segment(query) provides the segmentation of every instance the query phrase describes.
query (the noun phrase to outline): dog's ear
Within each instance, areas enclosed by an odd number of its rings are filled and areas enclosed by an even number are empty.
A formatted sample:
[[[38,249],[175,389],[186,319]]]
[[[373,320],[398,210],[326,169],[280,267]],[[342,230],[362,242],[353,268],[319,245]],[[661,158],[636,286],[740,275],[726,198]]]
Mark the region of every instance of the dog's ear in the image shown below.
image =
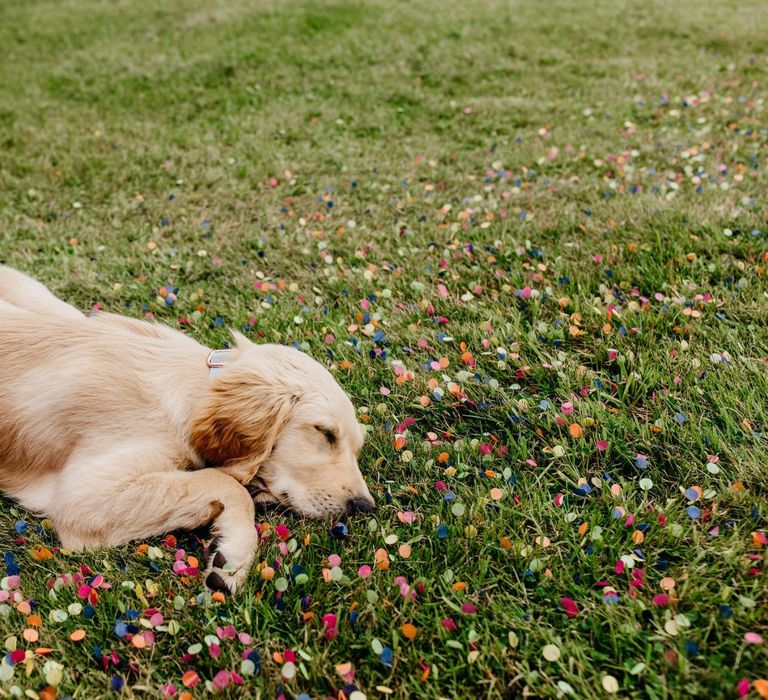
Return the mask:
[[[240,349],[242,349],[255,344],[243,334],[236,330],[232,329],[230,331],[237,347]]]
[[[295,388],[267,378],[254,371],[243,372],[234,366],[226,369],[211,382],[207,401],[197,417],[193,420],[190,435],[191,444],[197,453],[210,465],[226,467],[234,462],[243,462],[253,474],[269,456],[280,433],[287,423],[299,396]]]

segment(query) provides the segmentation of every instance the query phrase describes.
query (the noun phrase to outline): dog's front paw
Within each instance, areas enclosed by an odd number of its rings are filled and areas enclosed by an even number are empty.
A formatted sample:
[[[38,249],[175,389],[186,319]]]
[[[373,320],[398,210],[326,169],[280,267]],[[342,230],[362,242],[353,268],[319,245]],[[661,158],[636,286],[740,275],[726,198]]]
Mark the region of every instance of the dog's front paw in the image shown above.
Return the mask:
[[[207,567],[205,573],[205,585],[210,591],[232,594],[246,581],[254,556],[253,551],[248,548],[238,551],[226,541],[217,535],[209,544],[206,550]]]

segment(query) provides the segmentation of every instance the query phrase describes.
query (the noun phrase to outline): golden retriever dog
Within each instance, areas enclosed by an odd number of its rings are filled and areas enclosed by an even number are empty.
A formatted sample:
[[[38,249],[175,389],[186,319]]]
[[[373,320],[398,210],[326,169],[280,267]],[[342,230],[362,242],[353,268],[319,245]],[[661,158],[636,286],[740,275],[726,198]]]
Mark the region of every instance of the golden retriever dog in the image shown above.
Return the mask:
[[[278,345],[257,345],[237,334],[235,349],[215,352],[165,325],[104,313],[88,317],[54,296],[46,287],[14,269],[0,266],[0,490],[24,506],[51,519],[65,549],[102,548],[181,529],[211,525],[213,538],[208,548],[207,587],[232,593],[245,581],[258,545],[254,502],[272,502],[310,517],[374,509],[375,505],[356,462],[364,439],[351,401],[324,367],[304,353]]]

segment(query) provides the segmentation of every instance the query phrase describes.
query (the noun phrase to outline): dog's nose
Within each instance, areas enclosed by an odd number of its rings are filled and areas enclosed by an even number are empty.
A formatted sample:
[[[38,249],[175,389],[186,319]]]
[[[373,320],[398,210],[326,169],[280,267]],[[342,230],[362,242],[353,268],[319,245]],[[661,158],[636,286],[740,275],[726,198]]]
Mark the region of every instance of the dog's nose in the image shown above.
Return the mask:
[[[361,513],[368,513],[374,511],[376,508],[376,504],[372,499],[364,498],[354,498],[348,500],[346,503],[346,510],[348,514]]]

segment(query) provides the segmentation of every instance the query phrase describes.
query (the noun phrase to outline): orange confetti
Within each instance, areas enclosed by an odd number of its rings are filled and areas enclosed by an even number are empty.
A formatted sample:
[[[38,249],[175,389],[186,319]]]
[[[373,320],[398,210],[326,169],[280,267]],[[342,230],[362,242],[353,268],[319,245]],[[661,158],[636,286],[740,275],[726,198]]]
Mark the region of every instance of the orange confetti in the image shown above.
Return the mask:
[[[75,642],[82,641],[86,635],[86,631],[82,629],[77,629],[70,635],[70,639]]]
[[[35,649],[35,654],[36,654],[44,656],[51,653],[54,650],[51,648],[44,647],[40,647]]]
[[[211,597],[213,601],[221,603],[227,602],[224,593],[217,591],[213,593]]]
[[[492,488],[490,491],[490,496],[493,500],[497,501],[502,499],[504,494],[501,488]]]
[[[586,533],[589,528],[589,526],[588,522],[584,522],[579,526],[578,531],[581,536],[582,536]]]
[[[39,627],[42,625],[42,621],[39,615],[35,614],[30,614],[27,619],[27,624],[33,627]]]
[[[466,589],[467,585],[465,582],[454,582],[451,587],[454,592],[462,591]]]
[[[578,423],[574,423],[569,426],[569,432],[573,438],[580,438],[583,434],[583,430]]]
[[[398,552],[401,558],[406,559],[410,557],[412,553],[412,547],[406,543],[404,543],[399,546]]]
[[[764,679],[757,679],[754,683],[754,688],[757,693],[763,698],[768,698],[768,680]]]
[[[53,558],[53,553],[49,549],[39,546],[32,549],[32,556],[36,559],[41,561],[48,560]]]
[[[512,547],[510,539],[506,536],[502,536],[500,540],[501,545],[504,550],[508,550]]]
[[[407,639],[412,640],[416,637],[417,633],[417,629],[412,623],[407,623],[401,626],[401,632]]]
[[[376,550],[374,559],[376,567],[381,570],[386,570],[389,566],[389,556],[387,550],[380,548]]]
[[[397,451],[398,450],[402,449],[406,444],[406,438],[402,436],[397,436],[394,441],[394,447]]]
[[[51,686],[46,686],[38,692],[39,700],[55,700],[57,696],[57,691],[55,687]]]
[[[191,687],[195,685],[199,680],[199,676],[196,671],[190,670],[185,672],[182,676],[182,684],[186,687]]]

